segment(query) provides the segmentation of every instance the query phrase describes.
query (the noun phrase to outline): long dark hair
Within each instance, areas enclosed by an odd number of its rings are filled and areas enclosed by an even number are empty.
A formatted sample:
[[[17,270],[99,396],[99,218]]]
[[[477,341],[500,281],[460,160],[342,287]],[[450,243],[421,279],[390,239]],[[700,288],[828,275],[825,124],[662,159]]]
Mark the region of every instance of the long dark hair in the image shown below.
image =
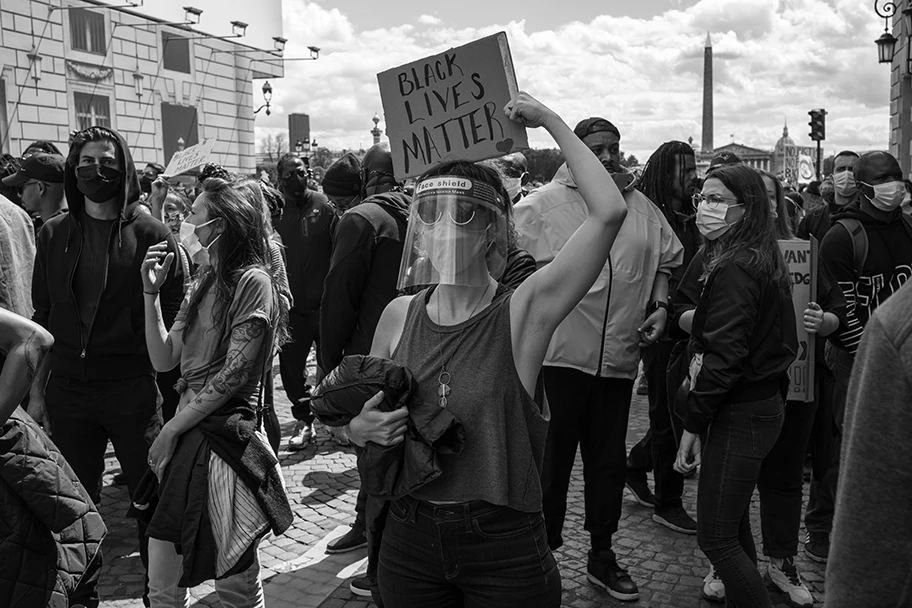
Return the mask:
[[[746,266],[762,276],[769,277],[785,294],[791,291],[791,281],[787,267],[778,244],[769,207],[769,201],[764,184],[759,173],[750,167],[739,165],[719,167],[706,180],[718,179],[730,190],[744,207],[744,216],[724,234],[715,240],[704,239],[702,250],[705,278],[717,267],[747,253]]]
[[[677,179],[684,188],[684,157],[695,157],[694,149],[688,144],[680,141],[671,141],[661,144],[650,157],[637,184],[637,188],[666,214],[666,218],[670,221],[675,221],[673,210],[668,206],[674,197],[673,184]],[[682,200],[681,214],[690,215],[694,213],[692,200]]]
[[[777,231],[777,238],[782,239],[790,239],[794,238],[794,234],[791,223],[791,214],[787,206],[793,203],[786,201],[784,189],[780,181],[775,176],[768,172],[763,170],[757,169],[761,176],[770,179],[774,185],[776,201],[777,218],[773,220],[774,225]]]
[[[223,227],[222,235],[212,245],[217,261],[216,265],[203,266],[196,276],[194,289],[189,302],[184,334],[197,318],[201,300],[210,289],[215,289],[214,326],[224,329],[225,315],[233,297],[235,288],[239,280],[247,270],[254,268],[262,269],[271,279],[274,315],[270,322],[275,331],[275,346],[281,346],[288,338],[287,328],[288,310],[287,304],[281,296],[276,278],[271,270],[268,239],[271,233],[262,195],[254,196],[258,189],[248,188],[241,189],[220,178],[208,178],[203,185],[208,219],[220,219]]]

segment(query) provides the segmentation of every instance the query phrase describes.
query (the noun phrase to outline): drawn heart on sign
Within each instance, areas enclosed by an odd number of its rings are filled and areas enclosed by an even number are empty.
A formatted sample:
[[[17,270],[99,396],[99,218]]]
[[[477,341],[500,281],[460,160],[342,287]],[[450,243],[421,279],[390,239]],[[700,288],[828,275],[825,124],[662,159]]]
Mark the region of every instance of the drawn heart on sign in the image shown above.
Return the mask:
[[[496,143],[495,149],[505,155],[509,154],[513,147],[514,143],[513,138],[508,138]]]

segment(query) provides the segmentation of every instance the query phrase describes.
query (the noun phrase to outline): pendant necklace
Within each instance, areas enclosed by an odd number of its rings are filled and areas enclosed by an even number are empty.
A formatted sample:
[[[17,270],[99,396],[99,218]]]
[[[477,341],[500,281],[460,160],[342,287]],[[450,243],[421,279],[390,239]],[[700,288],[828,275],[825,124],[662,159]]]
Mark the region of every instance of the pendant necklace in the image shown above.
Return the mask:
[[[450,383],[452,379],[452,375],[446,368],[446,362],[441,365],[441,371],[438,377],[438,387],[437,391],[438,401],[438,405],[442,408],[448,407],[448,397],[451,392]],[[437,330],[438,332],[438,348],[442,356],[442,341],[440,337],[440,297],[438,292]],[[471,313],[464,323],[473,318],[480,304],[484,299],[491,284],[489,284],[473,308]],[[463,327],[457,337],[454,350],[455,353],[461,342],[466,327]]]

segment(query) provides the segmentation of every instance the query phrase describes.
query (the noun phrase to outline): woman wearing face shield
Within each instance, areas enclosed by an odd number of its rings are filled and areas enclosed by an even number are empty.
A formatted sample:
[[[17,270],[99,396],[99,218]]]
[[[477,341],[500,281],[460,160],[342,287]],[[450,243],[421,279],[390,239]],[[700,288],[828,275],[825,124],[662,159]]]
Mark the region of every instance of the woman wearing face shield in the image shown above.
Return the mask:
[[[588,208],[588,217],[552,262],[529,277],[514,291],[497,285],[505,262],[508,206],[497,171],[468,162],[445,163],[431,170],[417,181],[399,277],[399,286],[432,285],[416,295],[397,298],[385,308],[374,338],[371,355],[392,359],[412,371],[418,383],[417,398],[451,409],[465,426],[465,448],[459,454],[441,455],[441,476],[391,504],[380,549],[379,582],[382,599],[387,608],[457,606],[559,606],[561,597],[560,576],[548,546],[541,510],[542,493],[539,478],[549,417],[548,405],[538,406],[533,397],[545,352],[554,330],[590,288],[604,264],[626,213],[624,199],[597,159],[556,114],[525,93],[520,93],[503,109],[508,118],[531,128],[544,127],[561,147]],[[381,413],[382,392],[369,400],[347,428],[354,441],[391,445],[404,441],[406,409]]]
[[[268,219],[260,190],[238,188],[220,178],[208,179],[180,229],[181,241],[201,267],[170,331],[163,326],[157,292],[174,259],[161,243],[150,247],[141,268],[146,307],[145,332],[151,361],[157,371],[169,370],[179,363],[181,395],[177,413],[164,427],[149,451],[149,465],[154,477],[145,477],[133,500],[149,520],[149,595],[152,607],[184,607],[189,599],[187,588],[215,578],[215,589],[225,605],[264,606],[257,551],[259,539],[269,531],[280,535],[290,524],[292,518],[276,457],[262,433],[262,382],[277,347],[285,340],[288,306],[270,262]]]
[[[791,281],[778,244],[771,215],[771,203],[759,173],[747,166],[731,166],[719,168],[706,178],[698,196],[696,223],[703,237],[703,246],[690,265],[677,292],[672,326],[691,334],[689,388],[684,410],[684,430],[674,468],[684,474],[702,462],[697,503],[698,543],[724,584],[725,599],[731,606],[765,608],[771,605],[766,587],[756,567],[757,556],[750,530],[750,499],[759,478],[762,462],[778,439],[784,416],[784,399],[788,384],[787,371],[797,352],[796,322],[791,297]],[[701,435],[706,444],[701,450]]]

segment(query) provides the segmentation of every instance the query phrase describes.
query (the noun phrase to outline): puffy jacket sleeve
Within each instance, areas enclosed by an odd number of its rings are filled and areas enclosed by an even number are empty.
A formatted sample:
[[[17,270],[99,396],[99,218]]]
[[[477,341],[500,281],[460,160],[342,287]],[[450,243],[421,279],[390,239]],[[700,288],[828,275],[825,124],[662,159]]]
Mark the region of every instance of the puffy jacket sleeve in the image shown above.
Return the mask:
[[[91,501],[77,479],[76,475],[51,441],[30,417],[19,407],[0,429],[0,479],[11,488],[38,520],[54,533],[59,533],[93,509]]]
[[[705,432],[722,402],[739,381],[749,353],[749,342],[755,325],[761,299],[761,288],[757,281],[736,263],[730,262],[715,270],[707,282],[701,304],[697,309],[694,321],[695,338],[703,348],[702,366],[696,376],[694,385],[688,396],[684,428],[693,433]]]

